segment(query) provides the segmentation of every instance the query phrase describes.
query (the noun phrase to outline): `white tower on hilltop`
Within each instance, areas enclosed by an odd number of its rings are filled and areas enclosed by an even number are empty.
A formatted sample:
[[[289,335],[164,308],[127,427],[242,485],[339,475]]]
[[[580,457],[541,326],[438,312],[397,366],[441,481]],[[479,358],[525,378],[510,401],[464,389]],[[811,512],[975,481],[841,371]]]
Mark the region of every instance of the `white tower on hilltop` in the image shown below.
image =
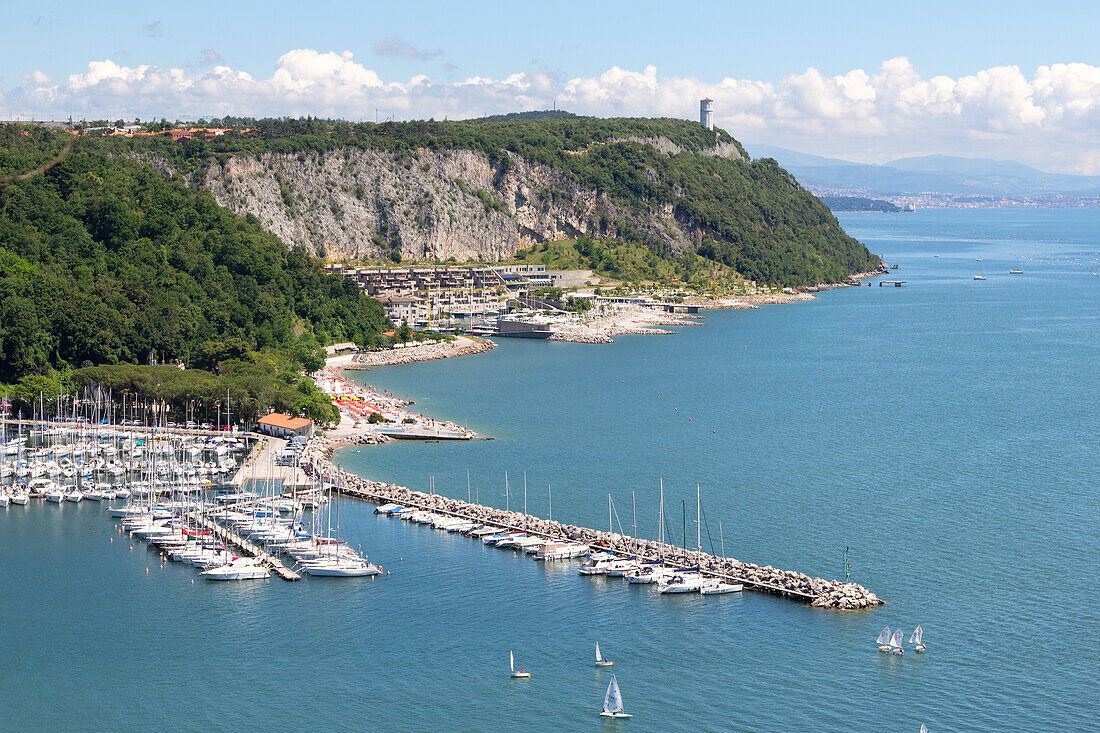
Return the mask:
[[[708,98],[700,99],[700,123],[709,130],[713,130],[712,109],[712,100]]]

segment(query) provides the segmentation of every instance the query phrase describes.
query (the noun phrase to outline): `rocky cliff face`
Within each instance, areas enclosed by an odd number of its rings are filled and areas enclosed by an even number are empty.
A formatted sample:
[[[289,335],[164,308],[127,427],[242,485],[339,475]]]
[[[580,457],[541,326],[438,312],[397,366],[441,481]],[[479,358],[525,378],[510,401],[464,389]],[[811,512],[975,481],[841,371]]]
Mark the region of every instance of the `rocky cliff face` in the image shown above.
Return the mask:
[[[629,219],[632,226],[677,251],[691,244],[692,236],[673,217],[670,205],[645,212],[623,212],[604,195],[582,187],[560,171],[513,155],[493,161],[480,151],[421,151],[399,154],[350,148],[323,154],[265,154],[259,157],[237,155],[206,169],[201,180],[191,181],[210,190],[219,204],[239,213],[256,215],[264,227],[290,244],[300,244],[332,260],[399,255],[406,258],[496,261],[511,256],[516,250],[543,241],[572,238],[581,234],[616,236],[616,221]]]

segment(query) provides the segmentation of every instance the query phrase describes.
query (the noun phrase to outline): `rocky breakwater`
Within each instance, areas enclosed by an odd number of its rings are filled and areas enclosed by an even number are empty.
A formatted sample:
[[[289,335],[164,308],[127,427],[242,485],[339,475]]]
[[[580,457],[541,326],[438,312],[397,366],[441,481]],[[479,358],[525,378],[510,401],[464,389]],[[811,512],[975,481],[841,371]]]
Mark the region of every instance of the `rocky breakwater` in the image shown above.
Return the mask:
[[[356,355],[343,369],[357,370],[419,362],[487,352],[497,345],[488,339],[475,339],[467,337],[458,337],[452,342],[428,342],[400,348],[364,352]]]
[[[662,559],[669,564],[685,567],[698,565],[705,573],[728,578],[749,588],[807,602],[816,607],[839,610],[855,610],[875,607],[884,603],[876,595],[860,585],[813,577],[801,573],[748,563],[660,543],[558,522],[408,489],[400,486],[365,479],[328,464],[324,470],[339,473],[346,491],[350,495],[380,503],[392,502],[449,514],[500,527],[522,529],[533,534],[566,538],[591,545],[602,545],[619,553],[633,555],[648,559]]]

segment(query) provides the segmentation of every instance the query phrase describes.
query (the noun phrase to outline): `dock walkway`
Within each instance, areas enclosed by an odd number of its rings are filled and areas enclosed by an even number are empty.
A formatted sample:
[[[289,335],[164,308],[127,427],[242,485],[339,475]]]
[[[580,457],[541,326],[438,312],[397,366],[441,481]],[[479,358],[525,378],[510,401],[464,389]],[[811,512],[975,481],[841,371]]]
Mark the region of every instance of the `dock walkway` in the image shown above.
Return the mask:
[[[301,580],[301,575],[287,567],[276,557],[268,553],[256,544],[198,512],[193,512],[185,515],[187,519],[210,531],[214,537],[241,554],[257,559],[260,563],[286,581],[296,581]]]

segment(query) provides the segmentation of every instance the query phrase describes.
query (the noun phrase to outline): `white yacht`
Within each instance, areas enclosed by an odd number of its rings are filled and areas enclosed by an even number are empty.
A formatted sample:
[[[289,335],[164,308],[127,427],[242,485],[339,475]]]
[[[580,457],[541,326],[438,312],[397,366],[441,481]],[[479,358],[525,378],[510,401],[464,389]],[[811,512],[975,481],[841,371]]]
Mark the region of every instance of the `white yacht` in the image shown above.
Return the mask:
[[[628,582],[634,584],[646,584],[661,583],[672,577],[674,571],[662,564],[656,563],[645,563],[635,570],[628,572],[625,576]]]
[[[209,580],[219,580],[223,581],[234,580],[267,579],[270,575],[269,571],[254,560],[236,557],[231,560],[227,564],[211,568],[202,572],[201,576]]]
[[[697,568],[692,568],[674,572],[672,577],[659,584],[658,591],[663,594],[668,593],[686,593],[699,592],[703,585],[704,581]]]
[[[351,577],[373,576],[382,573],[381,568],[373,564],[355,557],[340,557],[333,559],[326,559],[302,562],[303,571],[312,576]]]

